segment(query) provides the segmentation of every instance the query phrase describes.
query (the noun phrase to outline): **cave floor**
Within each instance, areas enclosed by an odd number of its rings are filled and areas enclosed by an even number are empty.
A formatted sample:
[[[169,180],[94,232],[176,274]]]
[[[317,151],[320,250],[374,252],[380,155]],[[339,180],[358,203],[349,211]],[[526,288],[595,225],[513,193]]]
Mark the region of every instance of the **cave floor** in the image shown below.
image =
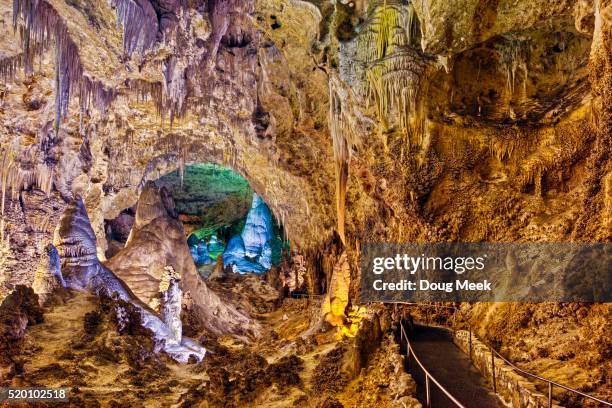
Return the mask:
[[[319,406],[326,398],[341,401],[346,408],[390,406],[388,365],[390,349],[381,348],[372,358],[373,365],[351,381],[345,372],[350,362],[350,341],[339,339],[335,328],[305,336],[313,320],[320,316],[320,301],[287,298],[279,302],[262,279],[255,276],[247,276],[224,282],[210,282],[210,286],[223,298],[242,308],[249,308],[249,312],[261,325],[260,335],[250,341],[230,336],[215,338],[202,334],[197,337],[209,351],[201,363],[177,364],[165,355],[153,353],[151,339],[136,332],[119,334],[113,315],[105,315],[96,297],[81,292],[63,292],[54,296],[49,307],[45,308],[44,322],[28,328],[22,355],[23,369],[21,374],[13,379],[13,385],[26,386],[65,387],[70,389],[70,407],[264,407]],[[336,355],[341,358],[327,358]]]
[[[35,385],[49,387],[67,387],[71,389],[71,406],[110,406],[119,401],[126,406],[141,406],[160,407],[173,405],[176,401],[176,396],[188,391],[191,385],[207,380],[207,373],[193,371],[194,366],[176,364],[165,358],[164,371],[167,380],[156,378],[151,371],[155,367],[144,364],[139,368],[132,354],[141,354],[139,342],[129,336],[120,336],[114,331],[104,327],[94,336],[87,335],[85,328],[85,315],[97,309],[97,298],[88,294],[74,292],[63,296],[63,303],[46,310],[44,323],[32,327],[27,331],[25,349],[23,355],[25,361],[23,378],[27,385]],[[154,360],[149,361],[154,366]]]
[[[312,374],[321,356],[334,348],[337,343],[335,332],[331,331],[314,336],[314,342],[306,343],[300,336],[309,326],[309,306],[307,300],[287,299],[275,310],[260,279],[250,278],[245,280],[257,299],[251,299],[251,313],[261,323],[262,333],[248,344],[241,339],[226,336],[213,340],[204,340],[208,351],[203,363],[179,365],[164,355],[155,355],[147,351],[147,340],[136,335],[120,335],[108,319],[103,319],[94,330],[88,328],[88,314],[98,310],[98,298],[84,293],[66,292],[53,299],[53,305],[45,309],[44,322],[28,328],[22,358],[24,362],[23,374],[13,381],[24,386],[67,387],[71,389],[71,406],[187,407],[191,406],[285,407],[308,399],[312,391],[310,385]],[[268,381],[261,385],[253,385],[258,377],[275,375],[264,369],[290,356],[298,356],[301,361],[298,373],[299,379],[287,385],[284,379]],[[210,372],[217,374],[220,367],[226,370],[230,382],[240,376],[232,390],[223,389],[220,396],[216,391],[218,378],[211,378]],[[240,361],[248,361],[256,356],[263,357],[260,370],[249,371],[241,375]],[[243,289],[225,285],[226,295],[245,293]],[[248,300],[235,295],[233,301],[245,304]],[[284,374],[282,364],[277,374],[281,378]]]

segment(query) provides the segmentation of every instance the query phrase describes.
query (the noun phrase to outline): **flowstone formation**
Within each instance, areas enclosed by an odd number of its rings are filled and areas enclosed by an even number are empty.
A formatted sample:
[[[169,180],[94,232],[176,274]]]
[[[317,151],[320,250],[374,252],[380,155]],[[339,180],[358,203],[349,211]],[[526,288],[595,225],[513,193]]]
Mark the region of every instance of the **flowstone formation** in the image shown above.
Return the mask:
[[[187,362],[191,357],[201,361],[205,354],[205,349],[196,343],[189,339],[181,337],[181,333],[176,331],[176,326],[168,326],[166,322],[172,322],[176,318],[165,315],[164,320],[135,296],[125,283],[110,270],[103,266],[99,261],[96,254],[96,240],[82,199],[78,198],[71,202],[60,222],[55,241],[62,263],[61,272],[67,287],[79,291],[90,291],[98,296],[119,299],[135,307],[141,318],[143,327],[149,330],[156,343],[156,351],[162,350],[178,361]],[[173,304],[163,307],[164,311],[170,310],[177,311]],[[170,303],[176,302],[171,293],[165,300]],[[119,303],[117,307],[125,307]],[[116,312],[121,316],[121,311]]]
[[[265,202],[256,194],[254,193],[251,208],[247,215],[244,227],[241,233],[231,238],[228,243],[223,256],[223,263],[225,267],[231,266],[233,271],[237,273],[244,273],[248,272],[263,273],[269,270],[272,265],[272,248],[274,236],[274,232],[272,216]]]
[[[0,0],[0,195],[0,295],[4,298],[31,286],[45,303],[65,287],[111,294],[115,292],[142,315],[158,344],[185,361],[192,352],[201,357],[203,349],[178,335],[181,330],[218,349],[208,380],[200,372],[188,372],[199,384],[181,378],[180,400],[163,401],[187,406],[207,396],[221,405],[230,397],[234,404],[270,401],[252,390],[276,396],[269,382],[259,383],[241,372],[246,355],[253,360],[258,379],[267,371],[267,360],[237,350],[249,344],[266,350],[273,361],[281,350],[288,358],[270,370],[310,378],[317,355],[341,369],[343,350],[368,345],[357,359],[365,364],[372,351],[366,333],[374,318],[392,320],[387,306],[359,305],[361,246],[369,242],[611,242],[612,236],[612,1],[608,0],[309,0],[112,0]],[[478,333],[534,372],[609,399],[609,305],[520,305],[500,304],[460,305]],[[223,166],[241,176],[252,191],[228,205],[207,201],[201,183],[192,183],[192,166]],[[283,228],[283,238],[292,243],[289,256],[274,264],[274,245],[268,245],[271,219]],[[288,404],[320,403],[307,384],[305,390],[295,386],[283,397]],[[349,375],[335,378],[327,406],[349,403],[338,396]],[[216,259],[214,279],[206,281],[195,266]],[[9,337],[22,338],[22,318],[10,322]],[[254,271],[262,275],[226,273],[223,263]],[[369,379],[364,390],[384,388],[387,382]],[[294,348],[304,357],[304,365],[288,357]],[[201,232],[203,208],[212,222]],[[249,210],[251,193],[264,204]],[[303,303],[281,297],[309,295]],[[235,222],[250,214],[244,229]],[[254,316],[281,307],[260,320]],[[204,390],[204,380],[219,387]],[[259,338],[269,333],[269,345]],[[380,325],[391,331],[392,321]],[[233,363],[223,368],[222,357]]]

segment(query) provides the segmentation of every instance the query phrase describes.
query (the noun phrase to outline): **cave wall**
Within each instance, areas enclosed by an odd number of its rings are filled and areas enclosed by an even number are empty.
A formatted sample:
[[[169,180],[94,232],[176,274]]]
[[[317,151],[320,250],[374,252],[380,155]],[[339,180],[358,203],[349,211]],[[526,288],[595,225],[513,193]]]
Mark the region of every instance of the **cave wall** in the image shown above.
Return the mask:
[[[123,210],[135,204],[144,183],[192,163],[218,163],[234,169],[246,178],[254,190],[265,199],[277,219],[286,225],[287,234],[296,247],[309,248],[332,233],[333,215],[329,208],[333,191],[333,179],[330,167],[331,145],[325,134],[326,108],[314,102],[321,95],[316,88],[326,90],[326,78],[321,70],[310,76],[314,62],[307,60],[301,43],[276,44],[269,38],[271,10],[254,11],[252,2],[234,2],[229,10],[215,10],[215,2],[197,2],[181,12],[181,19],[177,19],[178,9],[168,12],[172,27],[157,34],[157,44],[141,55],[135,51],[129,59],[122,45],[121,31],[115,28],[115,11],[107,4],[65,3],[61,2],[43,2],[66,26],[65,34],[77,44],[78,64],[86,77],[98,80],[114,94],[102,101],[90,96],[91,104],[86,106],[74,88],[60,125],[56,127],[55,68],[58,64],[53,51],[31,51],[35,63],[31,73],[23,72],[19,64],[7,74],[2,96],[2,154],[12,158],[12,166],[4,166],[8,190],[15,190],[7,198],[6,233],[14,238],[2,247],[10,254],[16,251],[15,240],[22,234],[35,243],[49,240],[51,236],[33,237],[10,211],[20,208],[20,196],[37,189],[58,198],[57,211],[61,213],[66,201],[79,194],[83,196],[98,240],[98,256],[103,260],[106,247],[102,220],[115,218]],[[299,4],[293,17],[304,23],[298,32],[287,26],[280,28],[307,42],[317,37],[320,16],[315,7]],[[19,35],[13,36],[11,3],[3,0],[4,30],[15,44]],[[26,265],[24,274],[33,273],[33,267],[12,255],[6,274],[11,276]],[[294,84],[292,68],[317,87]],[[268,111],[272,107],[279,107],[273,116]],[[20,180],[15,173],[28,172]]]
[[[12,6],[8,0],[0,0],[3,36],[0,72],[6,80],[1,88],[0,137],[2,144],[2,187],[7,190],[1,265],[10,284],[29,282],[66,202],[82,194],[97,238],[99,259],[105,259],[104,219],[112,219],[136,203],[144,183],[192,163],[218,163],[232,168],[245,177],[284,226],[294,248],[304,253],[309,267],[308,286],[312,292],[324,292],[330,286],[332,271],[344,251],[350,272],[348,308],[359,290],[359,244],[368,241],[609,241],[612,237],[612,171],[610,161],[611,1],[420,1],[305,1],[293,0],[150,2],[153,13],[122,14],[108,4],[57,0],[16,3],[18,14],[27,14],[27,7],[37,6],[28,47],[16,47],[25,20],[18,18],[16,32],[11,26]],[[45,196],[52,204],[33,226],[22,221],[41,205],[33,198]],[[59,38],[64,46],[58,54],[47,46]],[[55,22],[54,29],[45,31],[45,22]],[[115,27],[118,17],[127,35]]]

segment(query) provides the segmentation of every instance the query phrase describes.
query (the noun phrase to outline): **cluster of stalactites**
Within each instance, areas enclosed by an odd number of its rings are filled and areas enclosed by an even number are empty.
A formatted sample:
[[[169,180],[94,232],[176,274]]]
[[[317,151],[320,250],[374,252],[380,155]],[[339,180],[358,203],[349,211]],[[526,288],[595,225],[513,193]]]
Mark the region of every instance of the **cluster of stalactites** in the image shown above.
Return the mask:
[[[33,71],[33,61],[35,56],[40,56],[53,40],[56,56],[55,62],[56,70],[56,128],[67,114],[71,96],[77,91],[80,98],[80,107],[82,113],[88,110],[91,105],[104,111],[114,96],[114,92],[109,88],[85,75],[77,47],[68,30],[58,13],[50,4],[43,0],[13,0],[13,25],[17,29],[20,15],[23,19],[24,25],[22,29],[23,47],[23,65],[27,73]]]
[[[138,103],[143,103],[148,101],[152,101],[158,114],[163,118],[164,110],[164,87],[161,81],[149,81],[138,78],[134,78],[127,81],[127,87],[131,94],[135,94]]]
[[[22,67],[23,57],[22,52],[17,54],[0,59],[0,79],[6,82],[6,81],[15,76],[17,70]]]
[[[415,13],[411,3],[406,5],[399,1],[395,0],[379,0],[372,3],[369,8],[367,18],[360,36],[358,50],[360,60],[367,63],[380,59],[392,54],[398,48],[409,46],[412,44],[416,36],[416,32],[417,22]]]
[[[176,67],[177,61],[176,57],[172,56],[165,61],[163,71],[164,81],[149,81],[138,78],[128,80],[126,84],[129,92],[136,95],[138,103],[152,101],[158,114],[163,122],[167,116],[172,124],[175,118],[179,118],[184,116],[186,112],[187,106],[185,102],[187,98],[187,87],[183,76],[184,71]]]
[[[10,188],[12,200],[17,200],[21,191],[26,190],[31,187],[35,187],[48,195],[50,194],[53,184],[54,176],[54,170],[44,163],[41,163],[30,169],[23,169],[17,166],[12,166],[8,173],[7,184],[7,189]]]
[[[526,82],[528,71],[527,62],[531,51],[529,42],[526,40],[511,38],[496,45],[496,49],[499,55],[500,63],[503,70],[506,75],[507,81],[507,89],[512,96],[515,91],[517,74],[520,68],[523,72],[523,86],[526,86]]]
[[[116,8],[117,14],[118,24],[123,27],[123,41],[124,51],[128,56],[132,55],[134,51],[138,51],[142,54],[153,46],[156,40],[159,24],[156,12],[148,0],[113,0],[112,5]]]
[[[366,118],[364,114],[358,110],[358,105],[352,91],[342,80],[332,73],[329,80],[329,116],[330,132],[332,136],[336,178],[336,193],[337,229],[340,237],[345,243],[345,200],[348,177],[348,168],[353,148],[359,145],[362,139],[368,137],[371,129],[371,124]]]
[[[378,0],[370,6],[364,28],[358,39],[357,57],[365,65],[365,87],[362,92],[368,102],[374,100],[379,118],[386,122],[389,115],[398,114],[400,128],[406,132],[422,134],[414,131],[421,127],[419,118],[423,116],[419,102],[422,84],[421,79],[426,68],[426,60],[412,45],[418,32],[418,24],[412,3],[404,4],[398,1]]]
[[[7,197],[14,201],[18,199],[21,191],[31,187],[35,187],[40,190],[49,195],[53,186],[54,176],[54,169],[45,163],[37,163],[33,158],[29,157],[29,165],[24,169],[16,160],[19,153],[18,146],[12,145],[4,149],[0,150],[0,212],[3,218],[6,205]],[[4,230],[4,223],[0,228],[3,236]],[[32,152],[32,150],[28,150],[26,153]]]

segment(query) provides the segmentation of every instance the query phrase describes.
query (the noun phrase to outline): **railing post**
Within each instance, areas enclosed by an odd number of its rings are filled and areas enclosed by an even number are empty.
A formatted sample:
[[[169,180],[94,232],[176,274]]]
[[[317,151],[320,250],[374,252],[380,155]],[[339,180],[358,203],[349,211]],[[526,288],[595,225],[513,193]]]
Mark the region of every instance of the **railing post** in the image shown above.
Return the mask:
[[[495,357],[492,346],[490,346],[491,356],[492,377],[492,381],[494,393],[497,393],[496,386],[496,381],[495,366],[494,359]]]
[[[553,387],[552,382],[549,382],[548,385],[549,385],[548,390],[548,408],[552,408],[552,389]]]
[[[426,372],[425,374],[426,384],[426,407],[429,408],[431,407],[430,396],[430,387],[429,376]]]

